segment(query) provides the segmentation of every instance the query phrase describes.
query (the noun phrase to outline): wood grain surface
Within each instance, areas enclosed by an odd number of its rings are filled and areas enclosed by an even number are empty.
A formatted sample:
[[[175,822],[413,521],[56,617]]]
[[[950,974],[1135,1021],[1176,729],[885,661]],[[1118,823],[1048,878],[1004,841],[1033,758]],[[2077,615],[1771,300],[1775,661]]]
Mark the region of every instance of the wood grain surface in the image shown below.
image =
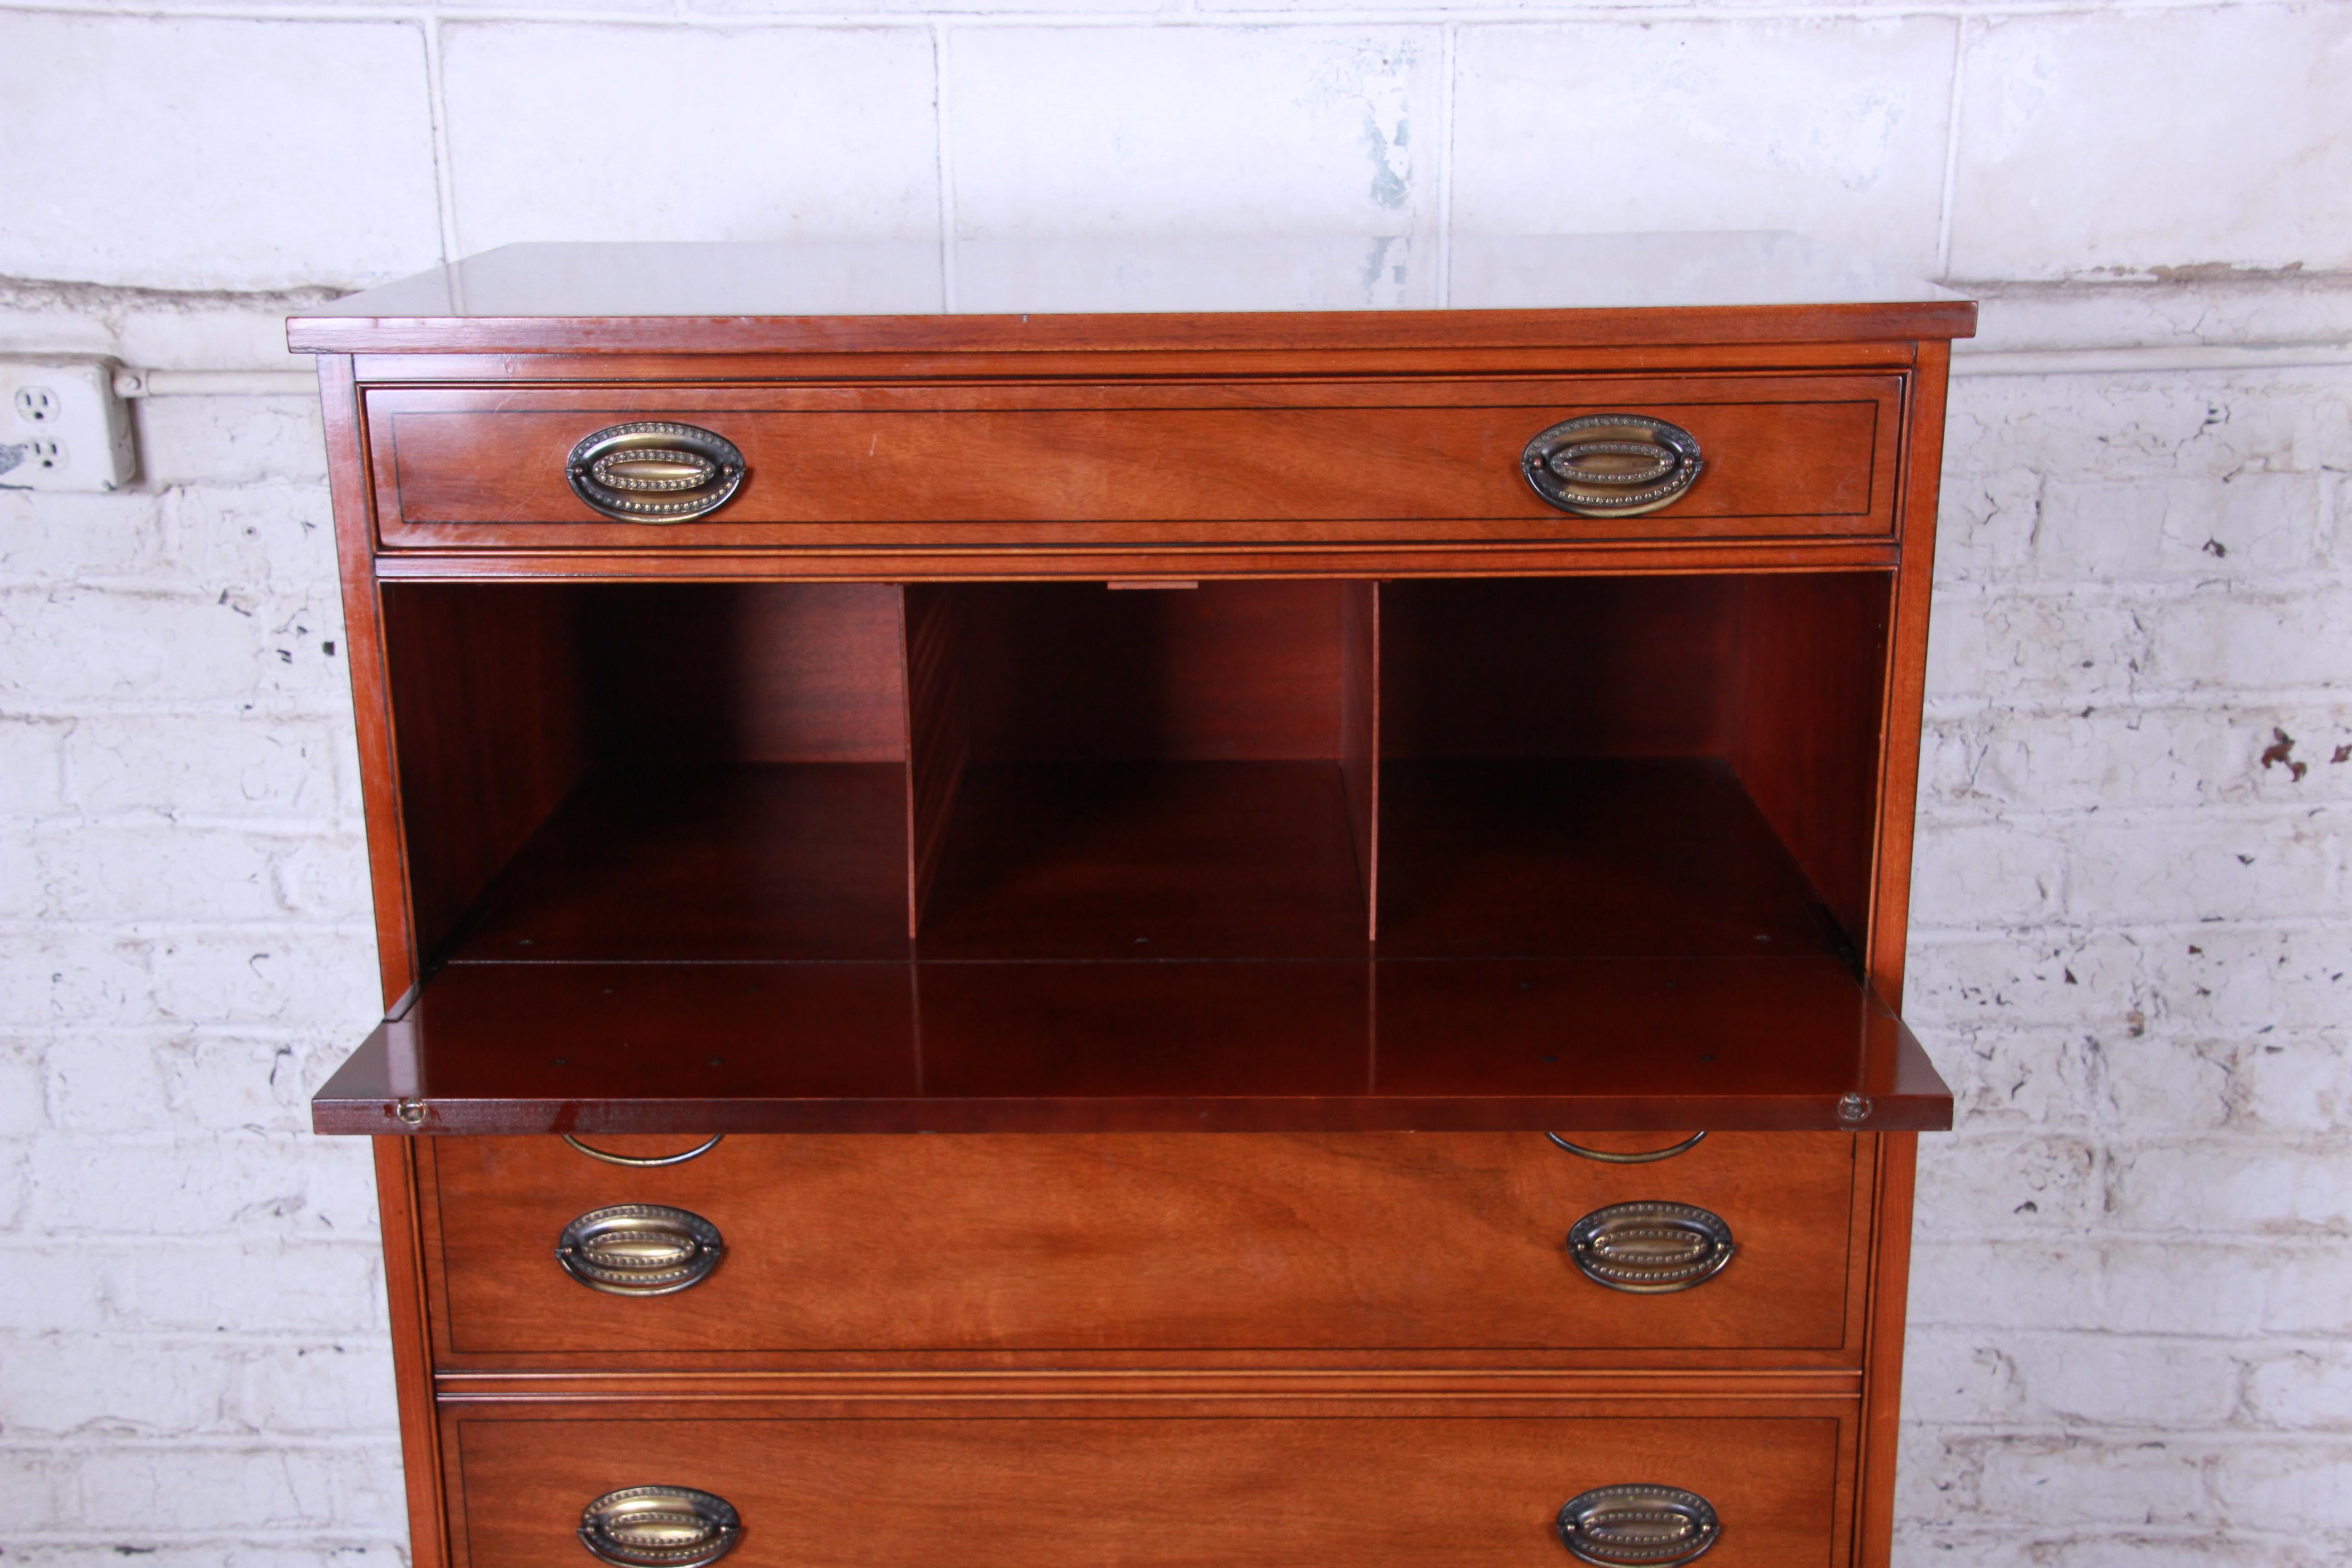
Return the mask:
[[[386,389],[368,395],[379,528],[385,546],[583,546],[657,541],[669,547],[747,544],[877,547],[1185,542],[1443,539],[1484,540],[1892,535],[1901,383],[1895,376],[1754,376],[1606,381],[1267,383],[1181,385],[836,386],[501,391]],[[1696,485],[1664,510],[1637,519],[1579,519],[1536,497],[1518,469],[1521,448],[1538,432],[1567,418],[1633,411],[1681,424],[1697,439],[1709,465]],[[683,420],[716,431],[742,449],[750,475],[739,497],[708,519],[658,525],[612,521],[586,507],[566,484],[563,459],[579,439],[604,426],[644,419]]]
[[[1320,1137],[1118,1136],[734,1139],[687,1166],[641,1171],[602,1166],[551,1138],[427,1140],[438,1218],[432,1279],[446,1312],[445,1355],[500,1360],[572,1354],[625,1365],[652,1352],[689,1352],[722,1359],[783,1352],[1059,1352],[1328,1349],[1848,1351],[1859,1345],[1859,1280],[1849,1265],[1857,1174],[1852,1134],[1714,1134],[1687,1153],[1653,1166],[1603,1164],[1560,1151],[1539,1134],[1368,1134]],[[719,1226],[729,1249],[718,1273],[674,1296],[634,1300],[588,1290],[556,1265],[554,1238],[577,1214],[622,1202],[683,1206]],[[1573,1221],[1606,1205],[1652,1198],[1695,1204],[1722,1216],[1739,1247],[1732,1265],[1696,1289],[1652,1297],[1611,1290],[1579,1273],[1564,1248]]]
[[[690,1486],[726,1498],[741,1515],[743,1536],[730,1561],[751,1568],[922,1568],[947,1563],[980,1568],[1204,1568],[1245,1563],[1343,1568],[1360,1563],[1550,1568],[1569,1559],[1555,1532],[1556,1513],[1568,1499],[1595,1486],[1645,1480],[1693,1489],[1712,1501],[1723,1523],[1708,1562],[1728,1568],[1828,1568],[1843,1542],[1840,1468],[1848,1426],[1835,1405],[1793,1414],[1734,1412],[1649,1420],[1632,1415],[1455,1414],[1441,1405],[1423,1415],[1378,1420],[1253,1415],[1108,1418],[1082,1412],[1033,1418],[733,1419],[600,1419],[594,1407],[522,1419],[469,1408],[446,1418],[463,1511],[459,1533],[470,1568],[570,1567],[583,1558],[575,1532],[583,1505],[607,1491],[645,1483]]]

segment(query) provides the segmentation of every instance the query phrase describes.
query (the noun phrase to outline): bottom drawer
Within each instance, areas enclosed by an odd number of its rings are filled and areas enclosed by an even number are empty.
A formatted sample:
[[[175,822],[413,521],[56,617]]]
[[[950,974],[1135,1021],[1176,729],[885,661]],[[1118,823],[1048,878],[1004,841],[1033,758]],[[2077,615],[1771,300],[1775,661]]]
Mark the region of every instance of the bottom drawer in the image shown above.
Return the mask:
[[[1707,1549],[1709,1568],[1826,1568],[1843,1534],[1837,1526],[1846,1424],[1836,1414],[1638,1418],[1607,1415],[1199,1415],[719,1417],[612,1418],[542,1409],[446,1417],[456,1557],[470,1568],[579,1567],[583,1508],[608,1494],[646,1486],[688,1489],[725,1501],[738,1524],[730,1568],[1158,1568],[1458,1565],[1550,1567],[1571,1561],[1557,1524],[1564,1503],[1602,1487],[1661,1484],[1706,1500],[1716,1525],[1675,1520],[1648,1493],[1601,1500],[1598,1561],[1664,1564]],[[695,1563],[690,1514],[667,1543],[687,1554],[638,1561]],[[620,1533],[660,1549],[657,1521]]]

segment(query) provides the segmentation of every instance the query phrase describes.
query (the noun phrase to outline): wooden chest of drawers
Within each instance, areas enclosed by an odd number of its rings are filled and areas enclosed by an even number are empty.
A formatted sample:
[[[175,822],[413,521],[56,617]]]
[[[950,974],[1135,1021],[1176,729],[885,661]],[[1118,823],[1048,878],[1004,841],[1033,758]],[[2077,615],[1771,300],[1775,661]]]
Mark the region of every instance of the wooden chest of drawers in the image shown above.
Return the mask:
[[[1133,258],[1069,247],[986,273],[1020,291],[951,301],[901,248],[516,247],[295,320],[289,341],[320,355],[387,1017],[314,1102],[320,1131],[374,1135],[419,1564],[1403,1563],[1874,1564],[1886,1561],[1915,1135],[1949,1123],[1950,1098],[1897,1016],[1944,374],[1974,307],[1772,237],[1691,237],[1662,276],[1654,242],[1497,240],[1424,308],[1354,309],[1350,246],[1234,246],[1218,298],[1257,278],[1262,310],[1119,293]]]

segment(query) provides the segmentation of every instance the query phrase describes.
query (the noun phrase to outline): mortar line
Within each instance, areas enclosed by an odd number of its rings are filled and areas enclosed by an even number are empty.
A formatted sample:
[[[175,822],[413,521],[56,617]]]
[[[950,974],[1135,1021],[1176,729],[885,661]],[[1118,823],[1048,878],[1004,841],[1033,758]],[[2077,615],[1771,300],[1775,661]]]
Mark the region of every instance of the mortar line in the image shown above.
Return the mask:
[[[952,86],[950,26],[941,22],[930,27],[934,58],[935,107],[935,162],[938,190],[941,302],[943,310],[953,313],[959,301],[957,255],[958,218],[950,110]]]
[[[1441,28],[1441,63],[1436,200],[1437,244],[1435,291],[1439,308],[1451,308],[1454,181],[1454,177],[1457,49],[1457,26],[1449,22]]]
[[[454,171],[447,130],[447,108],[439,15],[429,11],[423,14],[426,71],[426,86],[442,263],[455,262],[460,256],[454,193]]]
[[[1947,140],[1940,199],[1936,278],[1941,281],[1950,277],[1953,232],[1961,145],[1965,66],[1971,36],[1970,19],[1964,16],[1958,20],[1955,31],[1953,65],[1948,86]]]
[[[1045,11],[957,12],[742,14],[705,15],[656,10],[631,12],[488,6],[464,13],[465,21],[672,27],[717,31],[756,29],[898,30],[913,27],[1093,28],[1187,26],[1295,27],[1439,26],[1539,26],[1575,22],[1603,22],[1655,28],[1663,22],[1851,21],[1864,23],[1926,17],[1993,21],[2032,16],[2122,16],[2200,11],[2234,11],[2303,8],[2309,0],[2139,0],[2123,7],[2090,0],[2016,0],[1989,10],[1954,0],[1923,0],[1916,4],[1733,6],[1717,5],[1664,12],[1651,6],[1570,5],[1536,9],[1262,10],[1076,13]],[[27,5],[0,0],[0,12],[167,21],[195,19],[362,23],[423,20],[441,13],[411,5],[197,5],[126,8],[94,0],[44,0]]]

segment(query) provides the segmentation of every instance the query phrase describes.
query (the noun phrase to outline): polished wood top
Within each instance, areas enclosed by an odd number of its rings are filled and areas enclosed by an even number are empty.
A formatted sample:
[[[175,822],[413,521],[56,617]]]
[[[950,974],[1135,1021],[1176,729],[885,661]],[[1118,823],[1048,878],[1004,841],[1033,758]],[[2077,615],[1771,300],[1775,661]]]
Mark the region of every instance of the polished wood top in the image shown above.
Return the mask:
[[[297,352],[722,352],[1271,348],[1348,342],[1373,346],[1817,341],[1967,336],[1974,331],[1975,303],[1943,288],[1780,232],[1426,238],[1359,237],[732,244],[533,244],[505,247],[341,300],[289,321],[289,342]]]

